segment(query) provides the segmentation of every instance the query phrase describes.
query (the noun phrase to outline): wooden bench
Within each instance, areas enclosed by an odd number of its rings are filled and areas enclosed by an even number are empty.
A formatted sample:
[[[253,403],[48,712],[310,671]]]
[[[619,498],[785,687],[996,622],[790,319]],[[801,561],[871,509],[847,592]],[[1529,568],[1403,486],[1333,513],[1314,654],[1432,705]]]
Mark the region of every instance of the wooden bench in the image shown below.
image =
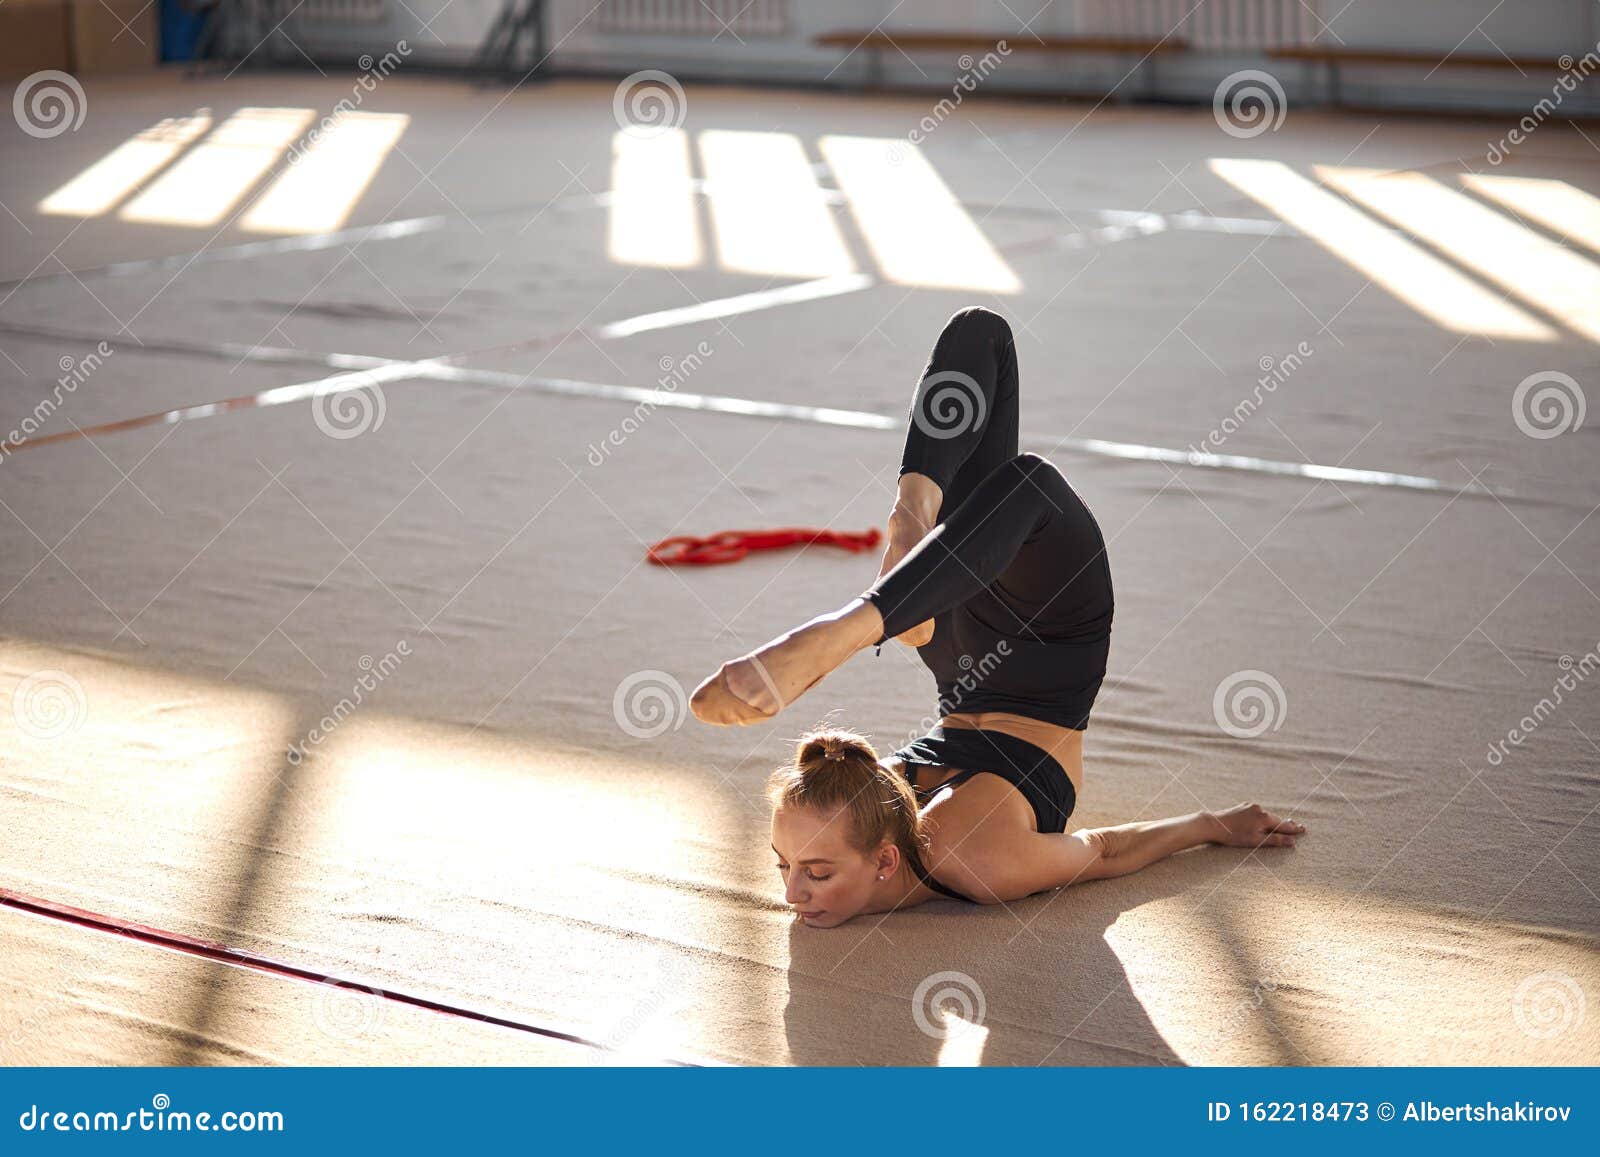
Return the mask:
[[[1534,73],[1570,71],[1571,65],[1563,68],[1556,57],[1514,57],[1498,54],[1468,54],[1454,53],[1447,56],[1437,51],[1413,51],[1311,46],[1298,46],[1268,49],[1266,55],[1273,60],[1325,65],[1327,72],[1327,101],[1337,107],[1341,102],[1339,69],[1346,65],[1388,65],[1411,66],[1432,70],[1439,68],[1508,70],[1524,73]]]
[[[972,53],[975,57],[996,50],[1004,42],[1007,53],[1035,53],[1122,56],[1135,56],[1143,60],[1187,51],[1187,41],[1171,37],[1161,39],[1082,36],[1055,36],[1039,37],[1027,32],[982,34],[968,32],[841,30],[821,34],[813,40],[819,46],[865,51],[866,64],[864,84],[881,88],[883,81],[882,56],[886,49],[904,53],[921,52]],[[1149,80],[1153,84],[1153,68]]]

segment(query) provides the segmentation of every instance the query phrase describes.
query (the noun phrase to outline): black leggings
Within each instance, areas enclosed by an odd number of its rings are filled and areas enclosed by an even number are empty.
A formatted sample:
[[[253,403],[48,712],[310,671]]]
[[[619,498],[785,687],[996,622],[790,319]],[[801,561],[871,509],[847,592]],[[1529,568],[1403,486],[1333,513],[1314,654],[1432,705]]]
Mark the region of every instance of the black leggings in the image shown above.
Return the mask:
[[[957,683],[959,670],[971,671],[975,656],[1004,640],[1015,645],[1017,658],[997,665],[983,687],[969,689],[961,710],[1008,710],[1043,718],[1072,718],[1076,727],[1102,677],[1114,603],[1104,540],[1094,516],[1052,462],[1034,453],[1018,453],[1018,372],[1012,332],[1003,317],[974,306],[954,314],[939,335],[912,402],[900,473],[919,472],[943,489],[938,526],[863,595],[877,607],[886,625],[879,644],[929,619],[935,620],[935,640],[919,651],[942,685]]]

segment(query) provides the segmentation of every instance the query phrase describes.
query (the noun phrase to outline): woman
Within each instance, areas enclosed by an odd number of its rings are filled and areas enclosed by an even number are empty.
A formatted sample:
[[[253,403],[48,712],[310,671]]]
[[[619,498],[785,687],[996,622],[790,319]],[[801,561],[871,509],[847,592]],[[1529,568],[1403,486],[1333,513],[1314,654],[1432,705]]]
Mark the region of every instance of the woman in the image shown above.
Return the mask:
[[[1003,317],[973,306],[955,314],[940,333],[915,394],[880,576],[863,595],[726,664],[695,690],[690,707],[704,723],[742,725],[767,720],[858,651],[894,638],[914,647],[938,680],[940,723],[882,762],[864,738],[842,729],[810,733],[801,741],[794,764],[772,779],[773,841],[790,903],[809,925],[834,926],[862,913],[893,910],[942,896],[994,904],[1084,880],[1126,874],[1181,849],[1212,842],[1241,847],[1292,846],[1305,827],[1248,803],[1229,810],[1065,833],[1082,784],[1082,736],[1105,673],[1114,603],[1104,539],[1092,514],[1053,464],[1036,454],[1018,454],[1018,376],[1012,332]]]

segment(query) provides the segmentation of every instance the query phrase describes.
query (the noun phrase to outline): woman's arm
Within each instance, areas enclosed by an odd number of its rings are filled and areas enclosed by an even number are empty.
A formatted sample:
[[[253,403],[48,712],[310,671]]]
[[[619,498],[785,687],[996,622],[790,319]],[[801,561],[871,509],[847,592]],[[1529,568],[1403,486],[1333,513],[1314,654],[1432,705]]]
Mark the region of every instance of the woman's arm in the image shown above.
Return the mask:
[[[1280,819],[1258,804],[1248,803],[1219,812],[1201,811],[1180,816],[1063,833],[1035,834],[1025,840],[1012,842],[1003,856],[986,864],[969,863],[948,869],[958,878],[949,882],[983,903],[999,903],[1078,883],[1127,875],[1182,850],[1211,843],[1235,847],[1294,846],[1295,838],[1307,830],[1303,824]]]
[[[1291,819],[1281,820],[1259,804],[1248,803],[1220,812],[1201,811],[1167,819],[1134,822],[1116,826],[1081,830],[1068,838],[1080,839],[1097,850],[1098,856],[1084,865],[1076,880],[1109,878],[1129,874],[1179,851],[1210,843],[1236,847],[1294,846],[1295,838],[1307,828]]]

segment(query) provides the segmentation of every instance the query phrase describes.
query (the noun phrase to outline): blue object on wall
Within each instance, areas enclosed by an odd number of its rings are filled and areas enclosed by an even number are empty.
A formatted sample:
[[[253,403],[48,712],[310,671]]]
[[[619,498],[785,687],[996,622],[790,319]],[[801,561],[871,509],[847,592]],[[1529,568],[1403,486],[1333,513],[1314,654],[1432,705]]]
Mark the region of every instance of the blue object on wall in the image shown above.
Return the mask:
[[[160,0],[160,58],[163,62],[194,60],[197,42],[208,12],[203,11],[197,12],[187,10],[182,0]]]

